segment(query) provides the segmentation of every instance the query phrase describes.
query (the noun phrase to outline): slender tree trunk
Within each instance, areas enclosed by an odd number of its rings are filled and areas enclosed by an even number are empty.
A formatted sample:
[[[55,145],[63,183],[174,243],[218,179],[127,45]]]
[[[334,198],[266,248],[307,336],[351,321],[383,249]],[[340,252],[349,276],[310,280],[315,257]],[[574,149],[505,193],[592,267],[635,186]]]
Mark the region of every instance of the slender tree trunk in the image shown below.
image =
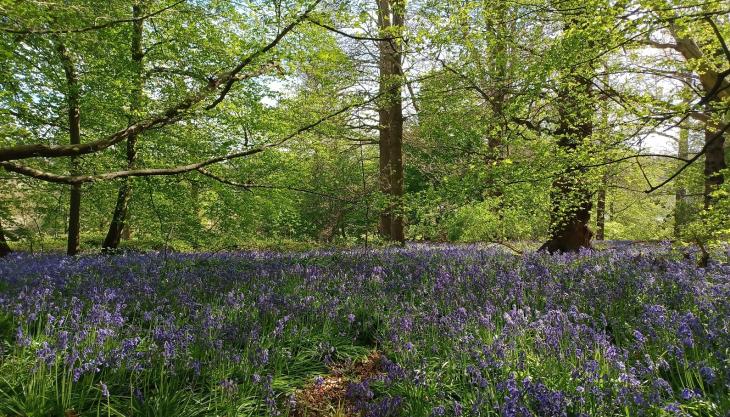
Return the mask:
[[[336,202],[336,207],[331,208],[330,212],[331,214],[324,225],[323,229],[319,232],[319,241],[327,243],[331,243],[333,240],[338,229],[341,225],[342,220],[344,216],[344,208],[337,203]]]
[[[708,123],[705,132],[705,140],[708,145],[706,150],[705,157],[704,173],[705,177],[704,198],[704,205],[705,209],[710,208],[715,202],[715,197],[711,194],[718,189],[724,182],[722,171],[727,168],[725,157],[724,147],[725,139],[723,135],[718,136],[719,129],[713,123]]]
[[[687,191],[684,185],[679,181],[676,186],[675,194],[674,225],[674,235],[675,239],[679,239],[681,236],[681,230],[687,219],[688,211]],[[678,144],[677,156],[682,159],[687,159],[689,155],[689,130],[685,127],[681,127]]]
[[[596,240],[601,241],[605,240],[605,229],[606,207],[606,203],[607,185],[608,177],[605,173],[602,178],[602,183],[600,188],[597,193],[596,216]]]
[[[57,42],[57,49],[65,73],[67,90],[66,95],[69,130],[70,145],[77,145],[81,143],[80,136],[80,113],[79,102],[80,88],[78,82],[78,78],[73,58],[63,43]],[[78,254],[80,246],[80,218],[81,196],[81,184],[73,184],[70,188],[70,195],[68,227],[67,254],[71,256]],[[76,174],[79,170],[77,157],[71,157],[71,173]]]
[[[69,208],[69,225],[67,247],[67,255],[72,256],[77,255],[80,249],[80,220],[81,198],[81,185],[76,184],[71,186]]]
[[[2,224],[0,221],[0,257],[4,257],[12,252],[7,242]]]
[[[140,18],[143,14],[141,5],[135,4],[132,9],[134,18],[131,45],[132,61],[134,68],[134,84],[130,96],[130,122],[137,118],[136,112],[140,110],[143,92],[143,50],[142,45],[144,20]],[[119,188],[115,208],[107,234],[101,247],[106,250],[118,248],[121,239],[123,235],[129,238],[130,232],[128,221],[128,207],[132,191],[131,178],[124,178]],[[128,136],[126,149],[127,169],[134,169],[136,162],[136,150],[137,134]]]

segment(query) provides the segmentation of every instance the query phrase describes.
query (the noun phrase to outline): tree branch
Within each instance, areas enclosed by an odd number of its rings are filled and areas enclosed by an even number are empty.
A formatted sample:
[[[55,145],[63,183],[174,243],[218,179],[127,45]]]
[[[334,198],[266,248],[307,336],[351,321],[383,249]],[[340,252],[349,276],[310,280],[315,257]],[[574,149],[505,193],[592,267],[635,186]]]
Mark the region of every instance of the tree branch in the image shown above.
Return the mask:
[[[197,171],[203,175],[221,183],[231,186],[244,189],[246,191],[251,191],[255,188],[264,189],[277,190],[292,191],[310,194],[330,199],[350,203],[356,203],[356,200],[343,199],[334,195],[324,193],[314,190],[295,187],[248,183],[239,183],[218,176],[204,169],[198,169]]]
[[[346,37],[354,40],[369,41],[391,41],[395,39],[402,38],[400,37],[391,36],[387,37],[376,37],[356,35],[350,34],[338,29],[334,27],[321,22],[315,20],[311,18],[307,18],[308,22],[332,32]]]
[[[6,161],[0,161],[0,165],[7,171],[53,183],[70,184],[76,184],[130,177],[160,176],[175,175],[198,170],[204,167],[218,163],[253,155],[281,145],[302,133],[311,130],[323,123],[348,111],[368,104],[378,99],[383,94],[378,94],[359,103],[347,105],[342,108],[298,129],[294,132],[275,142],[259,147],[212,158],[195,163],[168,168],[155,168],[119,171],[102,174],[69,176],[57,174]]]
[[[236,81],[235,75],[259,56],[264,54],[273,48],[292,30],[300,23],[305,20],[314,9],[323,0],[315,0],[297,19],[288,25],[267,45],[263,48],[250,55],[235,67],[231,72],[232,76],[227,80],[219,96],[212,103],[205,107],[206,110],[210,110],[217,106],[226,96]]]
[[[179,0],[156,11],[143,16],[132,18],[114,20],[101,24],[81,28],[63,29],[50,29],[28,28],[17,29],[5,27],[0,27],[0,31],[15,34],[59,34],[80,33],[103,29],[119,24],[130,23],[147,19],[158,15],[186,1],[187,0]]]
[[[236,67],[209,80],[208,84],[160,114],[138,122],[98,140],[89,142],[79,145],[54,145],[38,144],[22,145],[0,148],[0,162],[38,157],[53,157],[76,156],[98,152],[125,140],[130,136],[139,134],[152,128],[161,127],[174,123],[181,119],[185,112],[189,110],[202,101],[223,85],[223,89],[217,98],[205,109],[211,109],[223,100],[233,84],[240,78],[239,73],[261,55],[272,49],[282,40],[284,35],[290,31],[306,17],[322,0],[316,0],[300,17],[293,22],[273,40],[265,46],[244,58]]]
[[[650,187],[646,192],[647,194],[655,191],[661,188],[670,182],[696,161],[703,155],[705,154],[710,145],[723,136],[726,131],[730,128],[730,123],[727,123],[711,138],[705,142],[705,144],[701,150],[698,153],[688,160],[673,174],[659,184],[655,186]]]
[[[722,34],[712,18],[709,15],[704,18],[709,24],[712,28],[715,35],[716,36],[729,63],[730,63],[730,50],[728,47]]]

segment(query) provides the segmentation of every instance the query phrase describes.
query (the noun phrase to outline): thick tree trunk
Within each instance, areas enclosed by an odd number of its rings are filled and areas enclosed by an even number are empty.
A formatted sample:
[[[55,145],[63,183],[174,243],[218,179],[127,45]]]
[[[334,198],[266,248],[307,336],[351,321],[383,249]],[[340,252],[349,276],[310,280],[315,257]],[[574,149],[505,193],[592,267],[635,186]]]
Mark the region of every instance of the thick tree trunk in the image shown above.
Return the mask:
[[[131,42],[132,60],[134,67],[134,86],[130,95],[130,122],[137,118],[136,112],[141,108],[143,81],[143,56],[142,41],[144,20],[140,17],[144,15],[140,5],[133,5],[133,17],[136,19],[133,24],[132,38]],[[132,191],[131,178],[124,178],[119,188],[115,208],[107,234],[102,244],[102,249],[109,250],[118,248],[123,234],[129,236],[128,213],[128,207]],[[127,169],[132,170],[136,164],[136,150],[137,134],[129,136],[126,149]]]
[[[680,239],[682,227],[686,222],[688,213],[687,191],[683,183],[679,182],[676,187],[675,192],[674,227],[674,235],[675,239]],[[681,127],[678,144],[677,157],[686,160],[689,155],[689,130],[685,127]]]
[[[592,205],[590,193],[580,178],[566,176],[554,182],[551,194],[552,203],[551,222],[551,232],[549,240],[539,250],[546,250],[551,253],[560,252],[576,252],[582,248],[591,248],[591,239],[593,234],[588,226]]]
[[[391,177],[390,172],[390,117],[389,108],[385,102],[379,105],[378,113],[379,117],[379,184],[380,190],[385,196],[390,197],[391,192],[390,181]],[[388,56],[389,45],[387,40],[382,40],[378,42],[379,50],[379,84],[380,94],[387,100],[387,96],[389,77],[391,71]],[[383,38],[390,25],[390,5],[389,0],[378,0],[378,25]],[[390,210],[386,209],[380,214],[379,227],[380,236],[386,239],[390,239],[391,227],[392,220]]]
[[[705,138],[707,145],[705,156],[704,174],[705,176],[704,199],[704,206],[706,210],[714,204],[716,198],[712,195],[724,182],[722,171],[727,168],[725,160],[724,144],[725,140],[723,135],[718,135],[718,129],[713,124],[708,124],[705,133]]]
[[[584,176],[586,169],[580,167],[580,163],[577,159],[578,153],[582,146],[593,134],[593,120],[596,110],[592,102],[593,97],[592,80],[595,76],[593,69],[587,66],[565,68],[560,80],[560,88],[556,103],[559,119],[558,129],[554,132],[558,140],[558,145],[564,152],[566,160],[566,170],[553,181],[551,193],[551,213],[550,236],[540,249],[552,252],[576,252],[583,248],[591,248],[592,232],[588,226],[592,209],[592,194],[586,184]],[[564,28],[568,31],[572,26],[588,24],[584,15],[578,14],[565,14]]]
[[[563,90],[560,99],[560,127],[556,133],[559,138],[559,146],[566,152],[569,170],[554,181],[552,186],[551,197],[552,206],[551,215],[550,238],[540,249],[551,253],[560,252],[576,252],[582,248],[591,248],[591,239],[593,234],[588,225],[592,208],[592,195],[586,185],[582,174],[585,170],[576,168],[575,154],[584,141],[592,135],[593,127],[592,118],[593,114],[592,109],[586,109],[586,100],[590,100],[591,86],[585,81],[576,77],[572,80],[582,87],[575,91]]]
[[[402,147],[403,132],[402,93],[402,52],[400,39],[392,39],[395,32],[404,26],[404,4],[394,0],[377,0],[378,8],[378,22],[381,36],[386,39],[379,41],[379,50],[380,90],[383,95],[383,100],[379,107],[380,191],[390,198],[387,209],[381,214],[379,228],[381,235],[390,240],[404,243],[403,186],[404,181]]]
[[[404,230],[403,203],[404,181],[402,143],[403,139],[403,120],[402,83],[403,78],[402,63],[403,59],[401,38],[389,42],[392,52],[390,57],[394,84],[391,91],[390,112],[390,139],[389,144],[391,171],[390,183],[392,196],[394,200],[391,221],[391,231],[390,236],[391,240],[401,243],[405,242]],[[392,6],[393,24],[400,32],[404,25],[404,5],[395,2]]]
[[[2,224],[0,221],[0,257],[3,257],[11,253],[12,251],[7,242]]]
[[[386,110],[379,110],[380,115],[379,162],[379,186],[382,194],[389,198],[391,194],[390,179],[390,138],[389,129],[386,123],[389,123]],[[390,239],[390,234],[392,219],[390,208],[388,205],[381,213],[379,219],[379,234],[385,239]]]
[[[403,119],[400,106],[401,102],[398,99],[398,105],[397,110],[394,106],[391,121],[391,136],[389,145],[391,170],[390,171],[390,185],[393,202],[391,206],[391,220],[390,239],[401,244],[405,242],[404,229],[403,205],[404,179],[403,167],[402,146]]]
[[[507,52],[507,48],[505,44],[502,40],[498,40],[494,52],[494,62],[496,73],[496,82],[493,100],[488,102],[491,105],[494,119],[498,121],[495,129],[491,129],[487,141],[489,152],[485,161],[488,166],[493,166],[495,162],[500,161],[504,159],[503,152],[504,148],[503,143],[503,137],[507,132],[508,126],[507,117],[505,117],[504,110],[507,98],[507,90],[506,86],[507,72],[507,60],[504,56]],[[497,204],[495,208],[499,220],[503,222],[503,212],[504,206],[502,197],[504,192],[498,185],[496,178],[489,178],[487,185],[487,195],[492,198],[497,199]],[[500,8],[501,13],[500,17],[504,20],[505,16],[504,9]],[[495,236],[496,240],[504,238],[499,236]]]
[[[64,44],[59,42],[57,45],[57,50],[65,73],[67,90],[66,95],[69,130],[70,145],[77,145],[81,143],[80,138],[80,112],[79,103],[80,87],[74,61]],[[78,254],[80,246],[80,218],[81,196],[81,184],[73,184],[70,189],[67,249],[67,254],[71,256]],[[74,175],[79,171],[77,158],[71,157],[71,171]]]

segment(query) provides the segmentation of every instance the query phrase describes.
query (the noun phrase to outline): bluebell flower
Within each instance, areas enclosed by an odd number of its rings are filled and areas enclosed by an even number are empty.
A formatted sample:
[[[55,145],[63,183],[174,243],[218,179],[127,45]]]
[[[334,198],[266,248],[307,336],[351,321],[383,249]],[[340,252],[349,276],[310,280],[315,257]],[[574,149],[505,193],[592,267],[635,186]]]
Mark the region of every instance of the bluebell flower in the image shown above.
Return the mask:
[[[444,406],[440,405],[433,408],[430,415],[432,417],[440,417],[445,415],[446,410]]]
[[[696,394],[691,390],[687,388],[683,388],[681,392],[681,398],[684,400],[690,400],[696,396]]]
[[[700,369],[700,374],[704,380],[708,383],[713,383],[716,379],[714,370],[711,367],[707,366],[702,366]]]

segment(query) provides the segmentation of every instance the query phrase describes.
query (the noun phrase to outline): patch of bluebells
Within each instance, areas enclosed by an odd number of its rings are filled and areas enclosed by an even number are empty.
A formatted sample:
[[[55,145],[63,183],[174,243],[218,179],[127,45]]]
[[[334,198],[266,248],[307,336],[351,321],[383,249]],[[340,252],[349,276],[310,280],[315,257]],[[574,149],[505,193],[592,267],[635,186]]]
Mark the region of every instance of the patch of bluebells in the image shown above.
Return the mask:
[[[62,369],[79,389],[92,384],[107,397],[132,395],[140,403],[154,397],[154,378],[162,373],[199,392],[223,392],[227,402],[254,398],[258,415],[283,415],[291,405],[291,393],[279,388],[303,344],[318,352],[322,362],[312,375],[337,364],[340,347],[368,343],[384,351],[378,378],[349,384],[347,397],[364,416],[436,415],[568,416],[624,414],[629,409],[632,415],[687,414],[687,409],[720,416],[730,412],[730,266],[715,264],[702,269],[660,247],[635,251],[623,249],[567,255],[527,254],[519,257],[496,250],[467,246],[418,246],[405,249],[330,251],[284,254],[260,252],[204,254],[137,254],[68,258],[56,255],[34,256],[19,254],[0,260],[0,313],[10,322],[4,336],[13,347],[7,354],[34,359],[33,373],[51,375],[47,370]]]

